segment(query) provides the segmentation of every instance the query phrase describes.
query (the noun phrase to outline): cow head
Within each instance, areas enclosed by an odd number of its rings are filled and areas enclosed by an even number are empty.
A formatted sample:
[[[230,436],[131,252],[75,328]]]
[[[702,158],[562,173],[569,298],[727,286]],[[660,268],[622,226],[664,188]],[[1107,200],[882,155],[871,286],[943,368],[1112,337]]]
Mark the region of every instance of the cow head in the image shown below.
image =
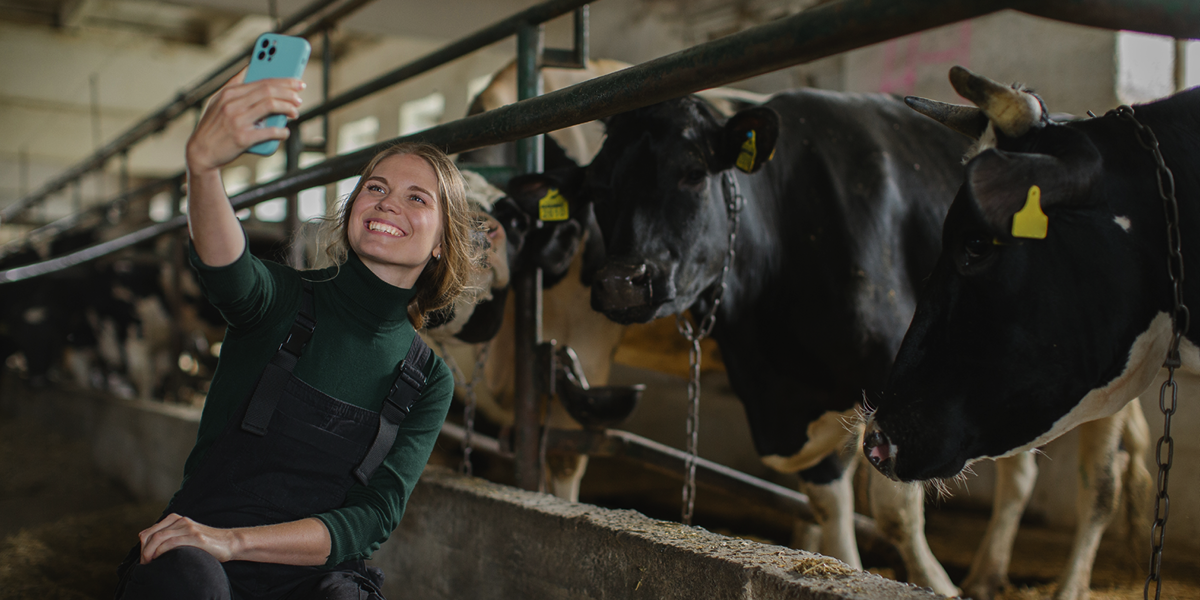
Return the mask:
[[[736,167],[755,173],[772,155],[779,132],[779,114],[767,107],[746,108],[723,123],[707,103],[695,97],[685,97],[614,116],[607,123],[607,140],[588,170],[586,184],[606,246],[607,260],[592,284],[592,307],[620,324],[647,322],[666,315],[679,314],[695,305],[703,292],[717,283],[729,248],[727,199],[722,189],[721,174]]]
[[[1160,285],[1149,275],[1166,265],[1161,238],[1147,233],[1163,226],[1152,182],[1132,177],[1128,165],[1104,163],[1113,152],[1099,141],[1113,118],[1061,124],[1050,121],[1040,99],[1027,92],[1002,86],[956,67],[950,76],[956,90],[977,107],[953,107],[913,98],[909,105],[983,142],[967,165],[965,179],[944,222],[941,253],[898,354],[884,394],[867,425],[863,452],[884,474],[905,481],[956,476],[972,460],[1004,456],[1045,443],[1081,423],[1116,412],[1145,387],[1157,372],[1164,354],[1154,308],[1131,291]],[[1118,211],[1119,199],[1142,195],[1149,210],[1134,214]],[[1124,154],[1132,160],[1149,162],[1149,156]],[[1130,128],[1118,131],[1136,146]]]
[[[516,269],[540,268],[543,272],[543,287],[551,287],[564,278],[579,252],[585,252],[584,279],[589,281],[597,263],[603,261],[603,241],[596,230],[591,203],[582,190],[584,170],[574,166],[540,174],[533,174],[514,177],[509,183],[509,198],[528,224]]]

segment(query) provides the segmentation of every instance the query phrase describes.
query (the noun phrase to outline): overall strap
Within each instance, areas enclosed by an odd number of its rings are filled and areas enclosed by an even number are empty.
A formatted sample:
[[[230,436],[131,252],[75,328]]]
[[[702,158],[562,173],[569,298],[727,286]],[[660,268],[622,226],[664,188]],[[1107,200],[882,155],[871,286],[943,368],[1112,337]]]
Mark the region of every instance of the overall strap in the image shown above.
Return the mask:
[[[241,426],[243,430],[260,436],[265,434],[279,400],[282,391],[307,343],[315,330],[315,317],[312,282],[302,279],[303,292],[301,300],[301,305],[287,337],[264,370],[254,391]]]
[[[425,382],[425,371],[432,352],[420,336],[414,333],[414,337],[406,356],[400,365],[399,374],[392,386],[380,412],[379,428],[375,438],[362,462],[353,473],[360,483],[367,485],[370,477],[383,461],[393,445],[400,425],[408,415],[412,406],[421,395]]]

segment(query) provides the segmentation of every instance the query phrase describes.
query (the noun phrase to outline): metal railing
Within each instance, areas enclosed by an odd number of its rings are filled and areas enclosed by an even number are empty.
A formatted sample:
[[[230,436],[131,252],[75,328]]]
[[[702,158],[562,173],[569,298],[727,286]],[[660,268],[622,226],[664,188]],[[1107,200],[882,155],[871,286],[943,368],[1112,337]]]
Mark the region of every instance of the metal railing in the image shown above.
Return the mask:
[[[37,191],[0,210],[0,223],[7,223],[34,205],[90,173],[103,168],[109,160],[126,152],[133,146],[154,134],[162,131],[166,126],[189,110],[197,107],[248,62],[252,46],[246,46],[245,51],[211,72],[200,82],[177,94],[176,98],[127,130],[117,138],[83,161],[68,169],[44,185]],[[325,30],[371,0],[317,0],[282,22],[276,32],[305,37]]]
[[[399,141],[421,141],[433,143],[452,153],[509,142],[590,121],[683,95],[826,57],[891,39],[1006,9],[1014,9],[1067,22],[1113,29],[1126,29],[1185,38],[1200,38],[1200,3],[1175,0],[949,0],[840,0],[538,97],[451,122],[330,159],[273,181],[255,186],[232,198],[236,208],[248,207],[263,201],[355,176],[375,153]],[[0,272],[0,284],[25,279],[77,265],[184,226],[184,217],[179,217],[69,255]],[[534,8],[556,5],[565,13],[584,2],[556,0]]]

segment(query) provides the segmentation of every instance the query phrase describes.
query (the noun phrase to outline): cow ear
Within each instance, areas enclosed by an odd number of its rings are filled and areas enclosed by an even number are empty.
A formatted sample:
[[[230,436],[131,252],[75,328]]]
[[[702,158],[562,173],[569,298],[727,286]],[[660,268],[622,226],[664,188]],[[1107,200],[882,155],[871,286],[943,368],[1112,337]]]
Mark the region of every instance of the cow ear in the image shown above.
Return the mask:
[[[1015,153],[992,149],[979,154],[967,166],[966,182],[973,200],[998,237],[1003,239],[1012,237],[1041,239],[1047,236],[1049,220],[1043,211],[1045,207],[1060,205],[1083,205],[1088,201],[1093,184],[1098,179],[1101,169],[1100,158],[1094,147],[1089,144],[1067,155],[1054,156],[1049,154]]]
[[[734,166],[747,173],[753,173],[760,169],[765,163],[773,158],[780,127],[780,118],[777,112],[769,107],[757,106],[739,112],[729,119],[724,126],[719,154],[722,158],[722,170]]]
[[[524,214],[528,215],[531,219],[546,222],[564,221],[571,217],[570,203],[560,188],[560,184],[554,179],[543,174],[531,174],[514,177],[509,183],[508,190],[509,196],[514,200]]]

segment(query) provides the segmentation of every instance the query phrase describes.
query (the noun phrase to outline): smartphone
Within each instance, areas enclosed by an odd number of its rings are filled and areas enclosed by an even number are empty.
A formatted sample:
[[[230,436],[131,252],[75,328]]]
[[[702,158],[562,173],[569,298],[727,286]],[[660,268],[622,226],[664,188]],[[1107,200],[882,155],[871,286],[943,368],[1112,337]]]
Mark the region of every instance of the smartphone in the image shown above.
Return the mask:
[[[275,78],[291,78],[300,79],[305,69],[311,50],[309,42],[303,38],[270,33],[264,33],[256,40],[244,81],[248,83],[262,79]],[[247,152],[268,157],[278,149],[279,140],[268,140],[250,147]],[[284,115],[271,115],[256,124],[256,127],[285,127],[287,120]]]

